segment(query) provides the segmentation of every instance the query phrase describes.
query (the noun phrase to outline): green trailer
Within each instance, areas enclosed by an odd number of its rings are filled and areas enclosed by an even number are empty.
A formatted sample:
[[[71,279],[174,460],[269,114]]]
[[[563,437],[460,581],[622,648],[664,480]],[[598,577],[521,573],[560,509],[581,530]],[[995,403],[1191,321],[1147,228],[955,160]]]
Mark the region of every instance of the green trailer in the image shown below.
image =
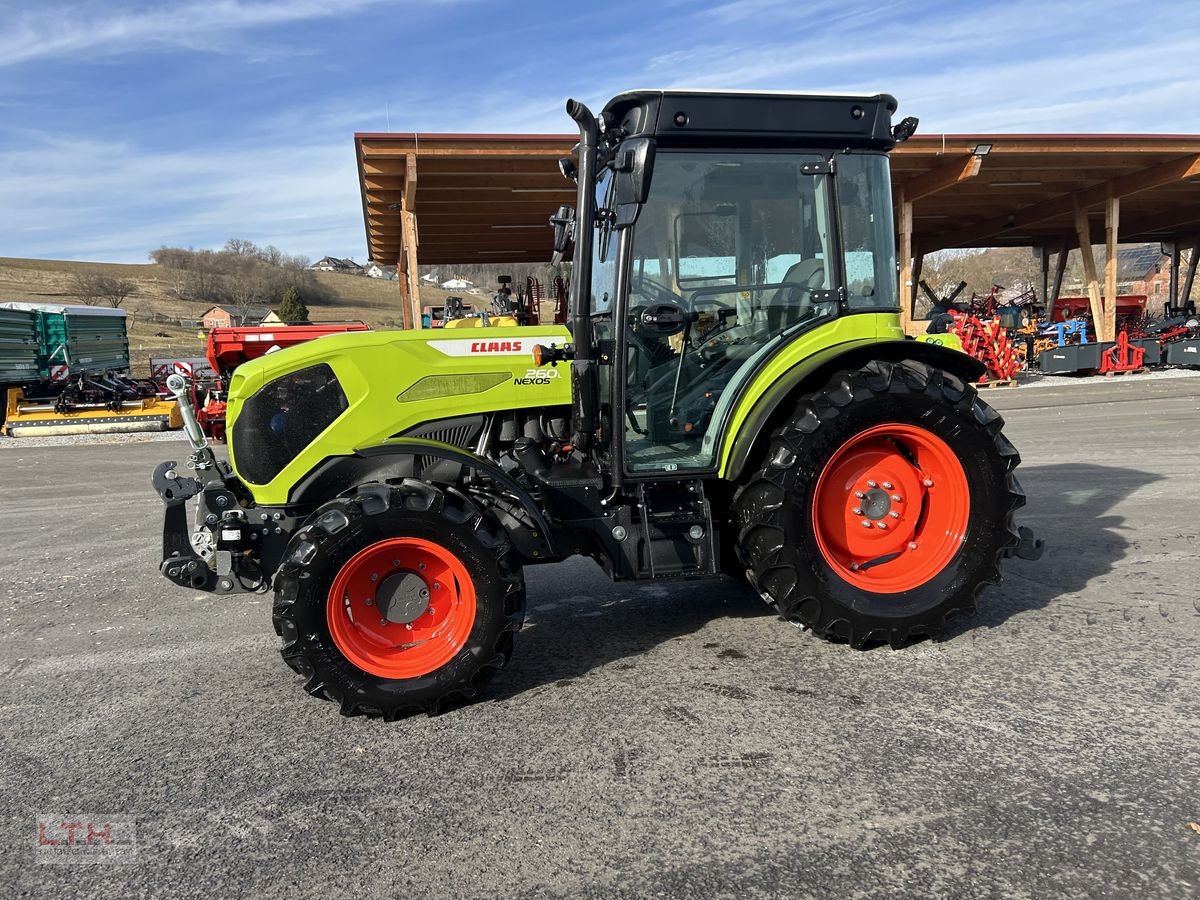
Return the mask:
[[[0,359],[20,372],[20,377],[11,380],[19,382],[37,379],[60,380],[72,374],[116,372],[127,372],[129,368],[129,347],[125,310],[73,305],[42,304],[18,302],[3,302],[0,308],[0,340],[7,338],[10,332],[20,336],[20,345],[13,344]],[[6,382],[10,381],[6,367],[2,376]],[[29,373],[30,365],[36,366],[36,372]]]
[[[11,436],[22,434],[66,434],[105,431],[155,430],[178,427],[179,421],[174,402],[158,396],[157,385],[129,378],[129,344],[125,310],[73,305],[0,302],[0,393],[4,396],[4,432]]]

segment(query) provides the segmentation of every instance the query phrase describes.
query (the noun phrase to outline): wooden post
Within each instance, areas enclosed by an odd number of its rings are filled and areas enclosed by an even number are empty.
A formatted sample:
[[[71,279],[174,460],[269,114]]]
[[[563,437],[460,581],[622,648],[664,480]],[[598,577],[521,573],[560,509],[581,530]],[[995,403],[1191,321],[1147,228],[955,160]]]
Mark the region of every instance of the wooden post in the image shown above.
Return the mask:
[[[910,306],[910,321],[915,318],[915,310],[918,294],[918,286],[922,277],[924,254],[923,250],[918,242],[914,242],[913,249],[913,262],[912,287],[908,301]]]
[[[897,195],[899,260],[900,265],[898,298],[900,302],[900,325],[907,335],[912,316],[913,277],[912,268],[912,203],[905,200],[905,190],[901,185]]]
[[[1092,317],[1098,340],[1103,340],[1104,317],[1097,269],[1091,243],[1090,229],[1086,210],[1075,200],[1074,216],[1080,251],[1085,273]]]
[[[418,329],[422,327],[419,274],[418,265],[418,237],[416,214],[406,210],[403,214],[405,239],[404,246],[409,287],[409,314],[412,323],[411,328]]]
[[[1105,322],[1103,341],[1116,341],[1116,317],[1118,284],[1117,275],[1120,198],[1114,194],[1110,185],[1107,195],[1105,208],[1106,253],[1104,310]]]
[[[1034,255],[1038,258],[1040,275],[1040,290],[1038,293],[1038,299],[1043,304],[1047,304],[1047,297],[1049,290],[1049,264],[1050,248],[1045,244],[1034,246],[1033,251]]]
[[[1053,287],[1049,294],[1049,299],[1045,301],[1048,321],[1053,321],[1054,307],[1061,293],[1062,285],[1069,256],[1069,243],[1064,240],[1059,246],[1055,267]]]
[[[401,327],[406,330],[412,328],[411,315],[410,286],[408,274],[407,256],[402,249],[397,264],[397,280],[401,303]]]
[[[1178,306],[1179,288],[1180,248],[1178,242],[1173,241],[1163,245],[1169,247],[1170,260],[1168,300],[1167,305],[1171,307]]]
[[[1186,307],[1189,303],[1197,268],[1198,256],[1200,256],[1200,241],[1193,243],[1187,268],[1183,287],[1181,291],[1178,305]]]

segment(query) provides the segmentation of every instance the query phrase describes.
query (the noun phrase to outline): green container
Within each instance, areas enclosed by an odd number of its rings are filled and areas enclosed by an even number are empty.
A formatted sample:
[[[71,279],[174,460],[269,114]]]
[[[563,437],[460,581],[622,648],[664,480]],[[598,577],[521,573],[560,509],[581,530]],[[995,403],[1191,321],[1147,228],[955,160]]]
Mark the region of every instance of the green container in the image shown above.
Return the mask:
[[[129,350],[125,311],[121,309],[8,302],[0,304],[0,314],[24,313],[33,317],[37,343],[31,359],[36,367],[35,380],[65,374],[59,367],[65,366],[71,374],[104,372],[108,370],[129,371]],[[29,380],[27,376],[19,380]]]
[[[38,380],[40,376],[37,316],[33,311],[0,308],[0,385],[19,384]]]

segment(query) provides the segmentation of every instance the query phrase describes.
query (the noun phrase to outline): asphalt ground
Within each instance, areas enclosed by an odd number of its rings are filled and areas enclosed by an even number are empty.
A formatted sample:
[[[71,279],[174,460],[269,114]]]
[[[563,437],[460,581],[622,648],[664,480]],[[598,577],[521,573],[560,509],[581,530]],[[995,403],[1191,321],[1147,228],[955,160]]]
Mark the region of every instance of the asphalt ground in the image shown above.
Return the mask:
[[[278,656],[266,597],[218,599],[175,588],[157,575],[161,507],[147,479],[154,463],[185,451],[168,443],[40,447],[10,444],[0,451],[0,701],[1,893],[6,896],[828,896],[1185,897],[1200,891],[1200,814],[1200,477],[1200,379],[1135,379],[989,392],[1025,458],[1020,473],[1030,499],[1024,520],[1050,542],[1041,562],[1010,561],[1005,584],[986,593],[979,613],[941,642],[859,652],[818,641],[769,614],[759,599],[732,582],[672,586],[612,585],[590,561],[529,570],[530,615],[513,660],[482,703],[393,723],[340,717],[333,705],[308,698]],[[37,822],[52,825],[44,840],[63,839],[62,821],[108,822],[137,845],[117,863],[45,864]]]

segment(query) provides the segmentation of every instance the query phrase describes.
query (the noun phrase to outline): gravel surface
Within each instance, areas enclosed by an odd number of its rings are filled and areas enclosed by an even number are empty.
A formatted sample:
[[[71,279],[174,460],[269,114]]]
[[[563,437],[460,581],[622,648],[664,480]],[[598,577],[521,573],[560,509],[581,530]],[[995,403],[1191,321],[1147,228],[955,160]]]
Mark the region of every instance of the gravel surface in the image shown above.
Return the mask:
[[[0,449],[16,450],[33,448],[84,445],[131,444],[175,442],[186,446],[186,440],[181,431],[116,434],[93,434],[11,437],[0,435]]]
[[[1005,584],[985,594],[980,612],[942,642],[860,652],[814,640],[766,613],[762,602],[736,583],[613,585],[588,561],[529,570],[530,617],[513,661],[481,703],[393,724],[340,717],[332,705],[306,697],[276,651],[267,598],[213,598],[174,587],[156,575],[162,506],[148,488],[149,470],[173,447],[101,445],[0,454],[5,513],[0,519],[0,702],[5,724],[0,736],[0,882],[5,896],[259,896],[454,897],[725,896],[1186,897],[1200,889],[1200,682],[1197,515],[1200,382],[1193,380],[991,392],[1024,456],[1021,479],[1031,499],[1024,520],[1051,542],[1043,561],[1011,561]],[[129,865],[39,865],[37,821],[62,822],[67,815],[137,829]]]

